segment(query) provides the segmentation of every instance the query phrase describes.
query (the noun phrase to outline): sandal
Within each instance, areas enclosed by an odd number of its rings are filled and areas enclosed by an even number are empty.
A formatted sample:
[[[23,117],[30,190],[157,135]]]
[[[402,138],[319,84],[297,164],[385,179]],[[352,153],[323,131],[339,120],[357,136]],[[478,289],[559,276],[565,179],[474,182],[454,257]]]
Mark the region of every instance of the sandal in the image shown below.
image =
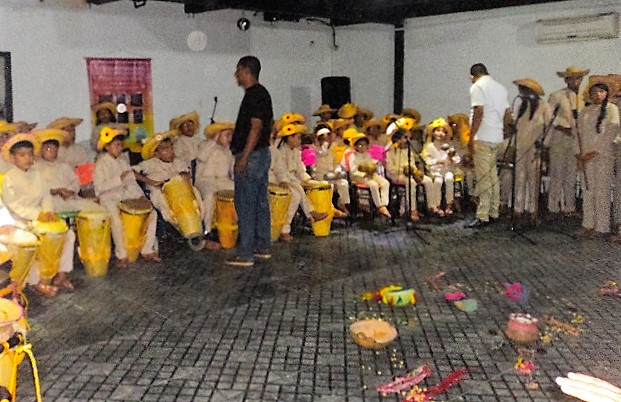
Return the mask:
[[[146,260],[146,261],[155,262],[161,262],[161,259],[158,253],[156,252],[151,253],[142,255],[142,258]]]
[[[436,215],[440,217],[444,217],[445,215],[444,211],[441,209],[436,207],[436,208],[433,209],[433,211]]]
[[[46,298],[53,298],[57,295],[58,291],[58,287],[55,286],[50,284],[47,284],[39,282],[38,284],[32,286],[40,295]]]
[[[62,288],[72,293],[75,289],[75,287],[69,279],[65,273],[61,272],[61,273],[57,274],[55,278],[53,279],[52,284],[58,288]]]
[[[120,269],[127,268],[129,264],[129,262],[128,258],[122,258],[116,260],[115,267]]]
[[[453,214],[453,210],[450,208],[448,208],[444,211],[445,215],[445,216],[449,216]]]
[[[378,212],[382,215],[388,219],[391,219],[392,217],[386,206],[382,206],[378,208]]]
[[[420,216],[417,211],[412,211],[410,215],[410,217],[411,221],[416,222],[418,222],[420,220]]]

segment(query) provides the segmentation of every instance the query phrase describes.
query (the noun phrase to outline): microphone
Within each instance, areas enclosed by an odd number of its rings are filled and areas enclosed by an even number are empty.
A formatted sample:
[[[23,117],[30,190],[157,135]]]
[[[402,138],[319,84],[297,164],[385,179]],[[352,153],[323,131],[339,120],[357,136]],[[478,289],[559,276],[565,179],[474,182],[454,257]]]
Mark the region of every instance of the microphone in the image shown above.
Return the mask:
[[[218,98],[216,95],[214,98],[214,102],[217,103],[218,102]]]

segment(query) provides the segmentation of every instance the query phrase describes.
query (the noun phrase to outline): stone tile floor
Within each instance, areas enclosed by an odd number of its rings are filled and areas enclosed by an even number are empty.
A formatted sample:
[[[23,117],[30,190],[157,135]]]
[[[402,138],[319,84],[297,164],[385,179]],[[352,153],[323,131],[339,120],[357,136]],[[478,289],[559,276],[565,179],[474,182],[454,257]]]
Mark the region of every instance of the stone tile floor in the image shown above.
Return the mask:
[[[621,299],[598,296],[598,287],[606,280],[621,280],[621,245],[607,241],[572,238],[578,221],[547,224],[525,234],[536,246],[510,230],[506,221],[479,230],[465,229],[463,220],[440,225],[420,225],[430,232],[414,232],[379,221],[346,227],[335,224],[331,236],[322,239],[299,233],[292,244],[275,244],[273,260],[247,268],[230,268],[222,263],[229,252],[192,252],[179,240],[162,245],[163,264],[138,264],[122,272],[113,268],[105,278],[86,278],[79,268],[74,275],[79,288],[74,294],[63,294],[50,304],[32,297],[30,311],[30,337],[39,366],[45,401],[399,401],[396,395],[380,396],[374,387],[427,362],[434,372],[427,385],[434,384],[454,369],[465,367],[470,373],[463,383],[437,399],[449,401],[526,401],[571,400],[560,393],[552,380],[569,371],[589,373],[621,385]],[[509,314],[523,310],[537,316],[550,314],[568,323],[574,313],[584,316],[581,336],[558,334],[552,344],[540,344],[535,354],[537,390],[527,388],[527,379],[514,371],[518,350],[501,335]],[[363,350],[352,341],[347,328],[356,318],[381,317],[395,324],[400,334],[393,344],[381,351]],[[475,313],[464,313],[445,301],[442,293],[430,290],[425,278],[443,270],[449,283],[461,283],[467,295],[478,300],[479,308]],[[418,300],[416,306],[394,307],[360,300],[360,293],[390,284],[399,284],[416,289]],[[521,281],[530,291],[529,304],[522,309],[502,293],[503,283]],[[26,361],[20,366],[18,400],[34,400],[30,366]]]

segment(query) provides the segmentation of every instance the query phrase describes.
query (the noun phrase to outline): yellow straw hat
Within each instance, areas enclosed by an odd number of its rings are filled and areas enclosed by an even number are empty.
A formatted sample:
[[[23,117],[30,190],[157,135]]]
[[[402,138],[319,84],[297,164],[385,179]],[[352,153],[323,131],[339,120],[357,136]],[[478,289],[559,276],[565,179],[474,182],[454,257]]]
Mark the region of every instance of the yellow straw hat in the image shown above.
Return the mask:
[[[563,78],[575,76],[583,77],[589,74],[590,70],[591,69],[581,69],[575,66],[569,66],[571,67],[567,67],[565,71],[556,72],[558,76]]]
[[[364,108],[359,107],[356,113],[358,115],[362,115],[364,120],[368,120],[373,118],[374,116],[374,114],[370,109]]]
[[[387,114],[383,116],[382,121],[387,125],[399,119],[402,116],[395,114]]]
[[[12,123],[14,127],[16,132],[30,132],[39,124],[36,122],[30,123],[25,121],[17,121]]]
[[[326,104],[322,104],[314,113],[313,111],[313,116],[320,116],[321,114],[329,112],[332,113],[337,110],[331,108],[330,105]]]
[[[37,137],[37,136],[31,133],[20,133],[11,136],[6,143],[2,146],[2,155],[5,160],[10,160],[10,151],[13,146],[18,143],[24,141],[30,142],[34,148],[34,154],[38,155],[40,152],[41,143]]]
[[[380,128],[380,130],[385,130],[386,126],[386,125],[383,120],[376,119],[372,118],[369,118],[364,124],[364,128],[363,126],[365,133],[371,127],[376,126]]]
[[[413,108],[404,108],[402,111],[402,116],[407,117],[413,118],[415,120],[416,124],[417,125],[421,123],[421,119],[422,119],[421,115],[419,111]]]
[[[541,86],[538,82],[531,78],[522,78],[524,79],[520,79],[513,81],[514,84],[518,86],[522,86],[530,89],[539,96],[541,96],[545,95],[544,89]]]
[[[0,134],[8,134],[13,133],[15,132],[17,128],[15,124],[13,123],[9,123],[5,120],[0,120]]]
[[[289,124],[285,125],[282,129],[278,131],[278,137],[282,138],[296,134],[301,133],[306,133],[307,129],[306,125],[301,124],[297,124],[293,123],[294,124]]]
[[[213,137],[217,134],[225,130],[233,130],[235,127],[235,123],[227,121],[223,121],[221,122],[215,122],[205,127],[204,134],[205,138],[209,139]]]
[[[197,132],[200,125],[200,120],[199,116],[196,111],[192,111],[192,112],[182,115],[172,119],[169,124],[169,130],[178,130],[179,128],[184,122],[189,121],[193,122]]]
[[[349,128],[343,132],[343,141],[347,141],[347,142],[350,146],[354,146],[351,140],[359,135],[365,133],[360,133],[356,128],[352,127],[350,128]]]
[[[330,121],[332,125],[332,129],[335,130],[342,128],[348,125],[349,123],[347,120],[343,119],[334,119]]]
[[[342,105],[340,109],[338,111],[338,116],[341,118],[346,119],[353,118],[357,112],[358,108],[357,104],[351,103],[347,103],[343,105]]]
[[[44,129],[40,130],[37,130],[33,132],[39,140],[41,144],[45,143],[47,141],[53,140],[58,141],[60,145],[64,142],[68,134],[66,131],[58,129]]]
[[[80,123],[84,120],[80,118],[60,117],[49,124],[47,128],[50,128],[63,129],[68,126],[74,126],[74,127],[80,124]]]
[[[427,138],[432,135],[434,129],[441,127],[445,129],[448,135],[448,136],[452,138],[453,133],[452,129],[445,119],[443,118],[437,118],[428,125],[427,132]]]
[[[298,123],[299,124],[303,124],[305,123],[305,119],[303,115],[296,113],[286,113],[282,115],[280,119],[283,123],[288,124]]]
[[[177,134],[176,130],[170,130],[163,133],[157,133],[152,137],[147,140],[142,146],[141,155],[144,160],[147,160],[152,158],[160,143],[166,139],[172,138],[176,136]]]
[[[367,136],[363,133],[357,132],[358,133],[350,138],[349,137],[350,146],[353,148],[358,141],[362,139],[366,139],[368,140]]]
[[[117,113],[117,107],[114,103],[110,102],[103,102],[92,106],[92,110],[96,113],[100,110],[108,110],[112,115],[116,115]]]
[[[126,131],[112,128],[108,126],[104,126],[100,131],[100,135],[96,147],[98,151],[102,151],[105,145],[113,141],[117,136],[124,135]]]

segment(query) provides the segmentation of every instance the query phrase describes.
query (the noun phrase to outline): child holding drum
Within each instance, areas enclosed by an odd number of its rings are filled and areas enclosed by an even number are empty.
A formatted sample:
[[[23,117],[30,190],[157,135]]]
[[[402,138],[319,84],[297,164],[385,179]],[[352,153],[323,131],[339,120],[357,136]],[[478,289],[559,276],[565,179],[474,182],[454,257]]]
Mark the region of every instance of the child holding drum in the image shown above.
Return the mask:
[[[2,184],[2,199],[14,218],[17,226],[35,229],[45,226],[47,222],[52,226],[60,226],[60,230],[54,231],[61,246],[54,248],[61,253],[55,256],[43,255],[54,260],[45,263],[39,256],[31,266],[27,281],[31,285],[44,297],[55,297],[60,287],[71,292],[74,288],[66,273],[73,271],[73,263],[75,235],[72,231],[68,231],[65,222],[58,220],[54,210],[52,197],[43,182],[43,177],[37,169],[33,168],[35,157],[40,151],[40,142],[34,134],[16,134],[7,141],[2,148],[2,153],[4,158],[11,161],[14,165],[7,173]],[[42,236],[46,234],[39,232]]]
[[[294,239],[291,233],[291,223],[300,204],[304,212],[307,217],[316,221],[320,221],[328,216],[326,213],[318,212],[311,209],[311,205],[304,191],[303,184],[309,183],[311,178],[307,173],[300,154],[301,138],[302,134],[306,132],[306,126],[299,124],[287,124],[279,131],[278,136],[280,139],[277,146],[272,149],[272,153],[273,159],[270,171],[270,182],[277,184],[281,187],[288,188],[291,192],[291,201],[289,204],[288,214],[279,239],[286,242],[290,242]]]
[[[113,129],[105,126],[101,131],[97,145],[97,149],[104,153],[97,159],[93,179],[95,192],[100,200],[100,204],[109,211],[111,220],[111,232],[115,247],[115,255],[117,259],[116,266],[120,268],[127,267],[130,261],[126,244],[124,228],[119,212],[119,205],[122,201],[140,199],[143,203],[150,204],[136,181],[134,173],[125,159],[120,158],[123,151],[124,131]],[[156,248],[156,233],[157,215],[152,209],[148,214],[148,224],[144,243],[139,252],[145,260],[155,262],[161,261]]]
[[[334,142],[335,134],[327,127],[317,129],[315,141],[313,146],[315,150],[316,162],[313,168],[313,178],[316,180],[326,180],[330,182],[336,190],[339,196],[338,201],[338,209],[348,215],[349,213],[347,206],[350,202],[349,188],[349,184],[346,178],[346,173],[342,171],[342,167],[337,159],[335,154],[331,152],[331,148]]]
[[[206,234],[210,232],[212,228],[212,222],[216,204],[215,196],[218,191],[228,190],[230,191],[234,190],[234,182],[232,178],[234,158],[230,148],[234,127],[234,123],[225,121],[223,122],[215,122],[211,124],[204,129],[204,133],[206,140],[202,142],[199,148],[196,181],[196,187],[198,188],[203,199],[204,211],[203,220]],[[205,247],[209,249],[220,249],[220,244],[212,240],[207,239]]]

